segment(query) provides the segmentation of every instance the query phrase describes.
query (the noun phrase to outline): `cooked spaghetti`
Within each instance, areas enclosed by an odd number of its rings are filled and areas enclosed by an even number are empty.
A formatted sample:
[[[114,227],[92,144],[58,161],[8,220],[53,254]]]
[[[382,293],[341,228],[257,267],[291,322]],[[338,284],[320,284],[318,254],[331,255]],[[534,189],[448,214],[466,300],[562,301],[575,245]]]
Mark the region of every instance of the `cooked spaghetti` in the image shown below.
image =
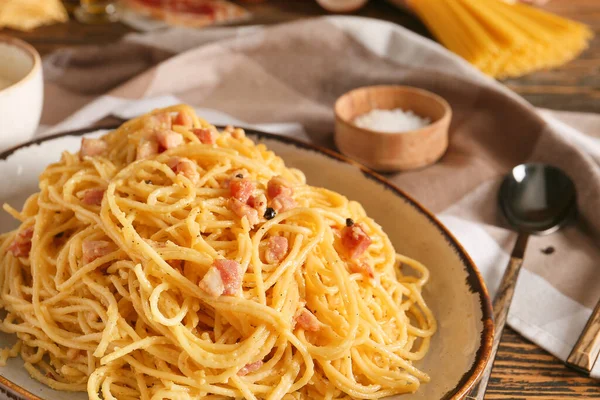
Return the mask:
[[[2,331],[16,334],[18,343],[2,352],[2,360],[20,355],[32,377],[57,390],[86,391],[90,399],[332,399],[351,398],[372,399],[415,391],[430,377],[412,364],[425,356],[437,325],[421,294],[429,273],[421,263],[396,253],[388,237],[358,204],[331,190],[309,186],[300,170],[287,168],[278,156],[246,137],[243,130],[229,127],[221,132],[196,116],[189,106],[175,106],[137,118],[98,139],[83,139],[79,154],[64,152],[60,161],[47,167],[40,177],[39,192],[29,198],[20,212],[8,206],[4,208],[22,223],[19,228],[0,237],[1,307],[7,312],[0,325]]]

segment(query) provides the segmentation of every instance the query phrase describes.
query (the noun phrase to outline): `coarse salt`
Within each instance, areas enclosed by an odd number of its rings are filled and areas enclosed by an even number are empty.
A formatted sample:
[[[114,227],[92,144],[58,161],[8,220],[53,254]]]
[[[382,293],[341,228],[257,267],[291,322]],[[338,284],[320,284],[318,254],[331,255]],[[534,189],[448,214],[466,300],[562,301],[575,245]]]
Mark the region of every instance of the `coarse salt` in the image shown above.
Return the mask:
[[[390,110],[374,109],[368,113],[356,117],[353,122],[359,127],[381,132],[390,133],[402,133],[422,128],[430,124],[431,120],[427,118],[420,117],[410,110],[406,111],[400,108]]]

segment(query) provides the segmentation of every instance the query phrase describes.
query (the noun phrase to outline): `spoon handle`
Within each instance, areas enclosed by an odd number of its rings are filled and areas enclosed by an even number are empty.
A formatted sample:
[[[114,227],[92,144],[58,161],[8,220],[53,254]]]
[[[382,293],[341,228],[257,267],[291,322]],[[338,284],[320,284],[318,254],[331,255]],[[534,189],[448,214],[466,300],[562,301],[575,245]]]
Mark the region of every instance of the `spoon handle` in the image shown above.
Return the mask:
[[[583,372],[589,373],[593,367],[597,359],[600,352],[600,301],[596,306],[576,344],[567,359],[567,365],[580,371]]]
[[[497,293],[493,302],[493,309],[495,328],[494,338],[490,356],[487,365],[483,372],[478,385],[474,387],[466,399],[479,400],[483,400],[491,373],[502,335],[503,330],[505,326],[509,309],[513,298],[518,277],[523,261],[524,254],[529,235],[525,233],[520,233],[518,237],[506,270],[503,277]]]

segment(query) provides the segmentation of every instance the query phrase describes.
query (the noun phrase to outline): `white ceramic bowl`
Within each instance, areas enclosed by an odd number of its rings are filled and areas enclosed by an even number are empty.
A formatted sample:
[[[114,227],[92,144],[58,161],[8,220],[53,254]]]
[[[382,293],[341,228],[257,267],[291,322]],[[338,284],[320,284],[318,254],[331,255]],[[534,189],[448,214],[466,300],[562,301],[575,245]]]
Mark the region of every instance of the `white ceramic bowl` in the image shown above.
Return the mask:
[[[458,242],[436,218],[417,202],[396,187],[357,164],[337,154],[285,137],[247,130],[250,137],[263,143],[283,158],[287,165],[304,170],[309,184],[334,190],[362,203],[369,215],[382,225],[398,251],[422,262],[430,269],[431,279],[424,289],[423,295],[438,321],[438,332],[434,335],[429,352],[417,365],[431,376],[431,382],[421,386],[417,393],[393,397],[389,400],[462,400],[479,377],[489,357],[493,335],[490,299],[482,279],[473,262]],[[26,196],[38,190],[38,175],[49,164],[58,160],[63,150],[77,152],[81,142],[80,135],[94,131],[90,129],[41,139],[17,149],[0,153],[0,175],[5,178],[0,187],[0,203],[6,202],[20,209]],[[86,394],[55,391],[32,379],[26,371],[20,358],[9,360],[6,367],[0,367],[0,400],[3,392],[17,400],[85,400]],[[0,212],[0,233],[13,229],[17,224],[8,214]],[[15,337],[1,333],[0,348],[11,345]]]
[[[43,80],[40,56],[32,46],[21,40],[8,36],[0,35],[0,149],[5,149],[26,141],[32,138],[38,126],[42,110],[43,96]]]

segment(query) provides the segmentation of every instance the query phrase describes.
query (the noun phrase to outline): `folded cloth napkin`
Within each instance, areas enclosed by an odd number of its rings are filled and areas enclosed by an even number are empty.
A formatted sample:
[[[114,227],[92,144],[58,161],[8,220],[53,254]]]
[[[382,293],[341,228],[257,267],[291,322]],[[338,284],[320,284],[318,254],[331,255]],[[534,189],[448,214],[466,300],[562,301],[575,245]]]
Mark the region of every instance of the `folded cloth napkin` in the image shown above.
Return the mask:
[[[353,17],[326,17],[267,28],[224,28],[201,31],[172,30],[127,36],[122,43],[106,48],[81,52],[63,51],[46,59],[47,95],[43,123],[53,125],[83,104],[89,104],[47,132],[84,127],[109,115],[131,116],[152,107],[180,100],[196,106],[215,123],[235,122],[245,124],[272,123],[266,127],[299,135],[320,145],[332,146],[333,116],[332,106],[339,95],[359,86],[394,83],[420,87],[436,92],[448,100],[454,111],[448,153],[436,164],[422,170],[388,175],[389,179],[434,211],[464,245],[481,270],[492,295],[497,288],[516,235],[506,228],[498,214],[496,199],[499,182],[512,166],[527,161],[547,162],[563,169],[574,179],[578,192],[579,217],[577,222],[548,237],[532,237],[508,321],[514,329],[563,360],[567,357],[600,295],[597,262],[600,252],[593,240],[600,237],[600,116],[539,111],[505,87],[481,74],[465,62],[433,42],[390,23]],[[92,101],[98,94],[119,82],[125,82]],[[600,364],[593,374],[600,377]],[[555,252],[542,251],[551,246]],[[162,96],[149,101],[140,99]]]

